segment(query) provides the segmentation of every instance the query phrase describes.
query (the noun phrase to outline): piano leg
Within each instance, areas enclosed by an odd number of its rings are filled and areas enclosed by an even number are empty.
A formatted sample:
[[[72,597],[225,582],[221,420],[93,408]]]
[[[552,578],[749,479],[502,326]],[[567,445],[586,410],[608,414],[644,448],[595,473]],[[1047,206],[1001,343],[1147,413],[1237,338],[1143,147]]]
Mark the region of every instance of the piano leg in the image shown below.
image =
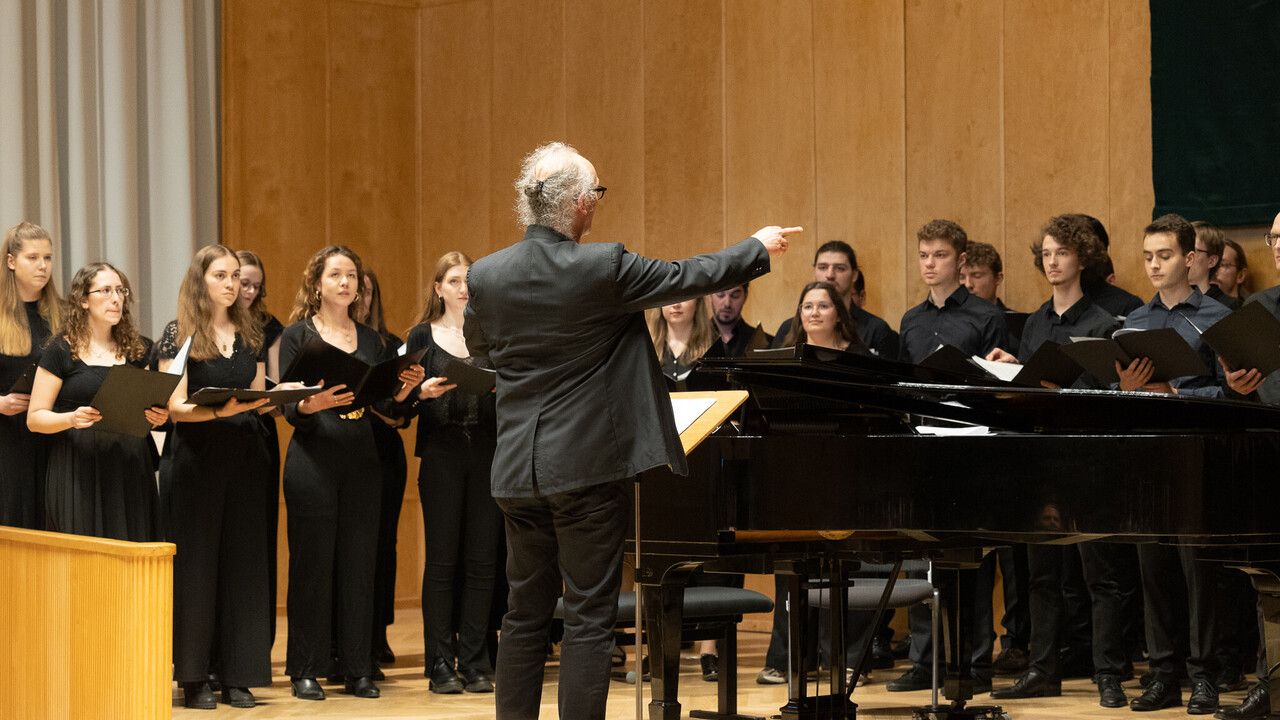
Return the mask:
[[[789,603],[788,614],[790,668],[788,676],[789,700],[779,711],[783,720],[853,720],[856,716],[856,706],[848,700],[844,687],[844,666],[843,625],[847,603],[845,591],[846,573],[842,562],[837,561],[827,565],[828,582],[832,585],[831,631],[832,635],[831,662],[836,678],[832,680],[833,690],[830,695],[807,696],[806,674],[808,670],[804,649],[805,623],[809,608],[807,578],[823,573],[811,563],[801,561],[787,569]],[[775,566],[775,573],[782,569]],[[784,609],[775,607],[775,612]]]

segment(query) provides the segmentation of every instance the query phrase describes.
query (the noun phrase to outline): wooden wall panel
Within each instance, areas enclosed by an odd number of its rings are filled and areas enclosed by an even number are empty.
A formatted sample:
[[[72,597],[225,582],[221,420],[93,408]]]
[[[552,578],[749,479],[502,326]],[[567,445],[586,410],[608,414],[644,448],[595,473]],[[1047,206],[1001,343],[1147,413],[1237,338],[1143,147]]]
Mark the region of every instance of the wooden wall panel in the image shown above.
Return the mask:
[[[907,280],[906,307],[922,302],[926,291],[918,272],[916,230],[932,219],[949,219],[962,225],[971,240],[986,241],[1003,251],[1002,66],[1001,49],[1002,3],[997,0],[908,0],[905,15],[906,59],[906,107],[907,237],[904,249]]]
[[[724,211],[725,196],[724,115],[722,35],[722,9],[720,0],[646,0],[644,7],[644,124],[645,130],[644,185],[644,251],[650,256],[668,260],[722,248],[725,242]]]
[[[604,3],[566,3],[564,31],[566,138],[594,163],[602,184],[609,189],[602,204],[598,206],[589,240],[623,242],[633,252],[644,253],[644,49],[642,0],[616,0]]]
[[[1150,13],[1148,3],[1143,0],[1109,0],[1109,132],[1108,136],[1110,209],[1107,217],[1101,217],[1111,239],[1111,252],[1119,285],[1145,299],[1150,299],[1154,293],[1142,265],[1142,229],[1150,222],[1154,201],[1152,178],[1151,114],[1150,103]]]
[[[809,262],[823,230],[815,226],[813,19],[810,0],[736,0],[725,5],[724,21],[725,49],[725,242],[732,243],[767,225],[804,226],[810,231],[794,237],[789,254],[775,265],[771,273],[751,284],[752,317],[772,329],[795,312],[795,292],[813,278]]]
[[[491,235],[488,244],[479,246],[473,257],[479,257],[519,241],[523,233],[512,210],[515,198],[513,184],[518,175],[522,158],[536,147],[550,141],[565,139],[565,59],[563,45],[564,9],[562,0],[529,0],[525,2],[493,2],[491,12],[493,17],[491,131],[490,137]]]
[[[330,26],[344,29],[341,42],[332,42],[329,54],[330,97],[329,168],[331,242],[352,247],[366,266],[378,273],[388,327],[400,330],[407,326],[419,295],[417,243],[401,243],[400,239],[419,237],[417,74],[417,9],[356,2],[335,2],[330,5]]]
[[[901,3],[849,3],[842,0],[814,0],[814,72],[816,200],[815,246],[832,239],[843,239],[854,247],[867,284],[867,309],[897,327],[905,301],[903,244],[905,236],[905,114],[904,11]],[[787,262],[807,265],[812,258],[798,255]]]
[[[1028,247],[1049,217],[1066,212],[1081,212],[1097,216],[1107,208],[1108,173],[1109,97],[1107,82],[1107,0],[1086,0],[1065,4],[1051,0],[1034,0],[1006,4],[1004,16],[1004,150],[1005,244],[1002,252],[1006,277],[1001,296],[1008,307],[1027,312],[1037,308],[1051,293],[1050,286],[1034,268]]]

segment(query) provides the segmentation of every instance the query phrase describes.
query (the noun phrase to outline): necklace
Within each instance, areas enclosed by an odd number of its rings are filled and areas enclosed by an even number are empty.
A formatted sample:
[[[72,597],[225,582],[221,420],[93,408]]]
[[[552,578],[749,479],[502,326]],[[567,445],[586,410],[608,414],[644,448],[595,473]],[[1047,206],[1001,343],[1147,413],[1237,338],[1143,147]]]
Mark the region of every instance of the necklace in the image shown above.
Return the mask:
[[[114,357],[115,353],[111,350],[104,348],[95,348],[94,344],[91,341],[88,345],[88,354],[91,358],[100,360]]]
[[[460,338],[465,338],[462,328],[447,325],[441,322],[435,326]]]
[[[336,333],[342,337],[348,345],[353,342],[352,334],[337,327],[323,318],[318,313],[314,316],[314,320],[319,321],[317,325],[317,330],[323,332],[325,326],[331,332]]]
[[[221,347],[221,350],[224,355],[228,353],[235,340],[235,332],[231,333],[229,341],[226,335],[215,326],[214,330],[217,340]]]

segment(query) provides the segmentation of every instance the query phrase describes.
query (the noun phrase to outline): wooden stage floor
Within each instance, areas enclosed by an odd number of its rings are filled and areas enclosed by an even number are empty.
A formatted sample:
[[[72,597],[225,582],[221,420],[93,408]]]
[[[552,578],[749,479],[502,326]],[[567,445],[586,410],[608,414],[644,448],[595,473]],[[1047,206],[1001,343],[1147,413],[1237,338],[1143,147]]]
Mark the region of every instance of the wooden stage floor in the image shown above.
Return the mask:
[[[397,620],[388,631],[398,662],[384,669],[388,679],[380,684],[382,697],[374,700],[358,699],[342,694],[340,686],[325,685],[327,699],[322,702],[302,702],[291,697],[288,678],[283,675],[287,624],[282,617],[273,653],[274,685],[253,690],[260,703],[254,709],[233,709],[221,703],[216,711],[183,709],[181,691],[174,686],[174,719],[189,720],[212,717],[275,718],[337,718],[367,720],[418,718],[424,719],[493,718],[493,695],[437,695],[430,692],[423,671],[421,620],[417,609],[397,610]],[[1099,707],[1095,687],[1088,679],[1064,681],[1062,697],[1008,701],[1002,705],[1013,720],[1086,720],[1096,718],[1143,718],[1149,720],[1189,717],[1181,707],[1137,715],[1127,708],[1109,709]],[[739,713],[777,717],[779,707],[787,700],[785,686],[762,686],[754,683],[768,643],[768,635],[746,631],[740,634]],[[905,670],[905,661],[899,661],[897,669],[874,672],[870,683],[854,692],[859,717],[882,719],[911,717],[910,707],[927,703],[930,692],[888,693],[884,685]],[[680,700],[686,713],[693,709],[715,709],[717,685],[702,681],[696,657],[687,653],[682,664]],[[607,720],[624,720],[635,717],[634,686],[615,681],[612,685]],[[542,717],[547,720],[556,718],[558,667],[554,657],[548,664]],[[1124,684],[1130,699],[1140,693],[1136,679]],[[1244,691],[1223,695],[1224,704],[1239,703]],[[1012,684],[1013,678],[997,678],[996,687]],[[988,695],[976,699],[979,704],[993,704]],[[1138,675],[1146,669],[1139,665]],[[1189,694],[1184,688],[1184,701]]]

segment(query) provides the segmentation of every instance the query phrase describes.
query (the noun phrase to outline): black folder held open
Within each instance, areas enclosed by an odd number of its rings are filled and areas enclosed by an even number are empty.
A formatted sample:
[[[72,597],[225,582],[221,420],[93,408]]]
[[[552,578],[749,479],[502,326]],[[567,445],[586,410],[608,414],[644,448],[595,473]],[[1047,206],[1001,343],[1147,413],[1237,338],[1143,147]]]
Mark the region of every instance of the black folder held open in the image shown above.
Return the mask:
[[[1116,361],[1125,368],[1136,358],[1148,358],[1154,363],[1154,373],[1150,382],[1167,382],[1179,377],[1207,375],[1211,373],[1194,349],[1172,328],[1125,332],[1119,330],[1112,339],[1072,337],[1072,344],[1062,346],[1060,350],[1104,383],[1118,383],[1119,377],[1115,368]]]
[[[400,373],[411,365],[419,363],[425,352],[425,348],[372,365],[365,362],[324,341],[318,334],[312,334],[282,376],[282,382],[301,382],[309,386],[319,385],[322,380],[326,389],[339,385],[346,385],[345,392],[352,392],[356,395],[353,403],[346,407],[346,411],[354,410],[392,396],[398,390]]]
[[[101,420],[92,426],[94,430],[144,437],[153,429],[145,415],[145,409],[155,406],[167,407],[170,397],[182,378],[180,374],[144,370],[127,364],[111,366],[90,405],[101,413]]]
[[[1255,302],[1246,304],[1204,331],[1201,337],[1223,360],[1231,370],[1258,369],[1264,377],[1280,369],[1280,321],[1260,303]]]

